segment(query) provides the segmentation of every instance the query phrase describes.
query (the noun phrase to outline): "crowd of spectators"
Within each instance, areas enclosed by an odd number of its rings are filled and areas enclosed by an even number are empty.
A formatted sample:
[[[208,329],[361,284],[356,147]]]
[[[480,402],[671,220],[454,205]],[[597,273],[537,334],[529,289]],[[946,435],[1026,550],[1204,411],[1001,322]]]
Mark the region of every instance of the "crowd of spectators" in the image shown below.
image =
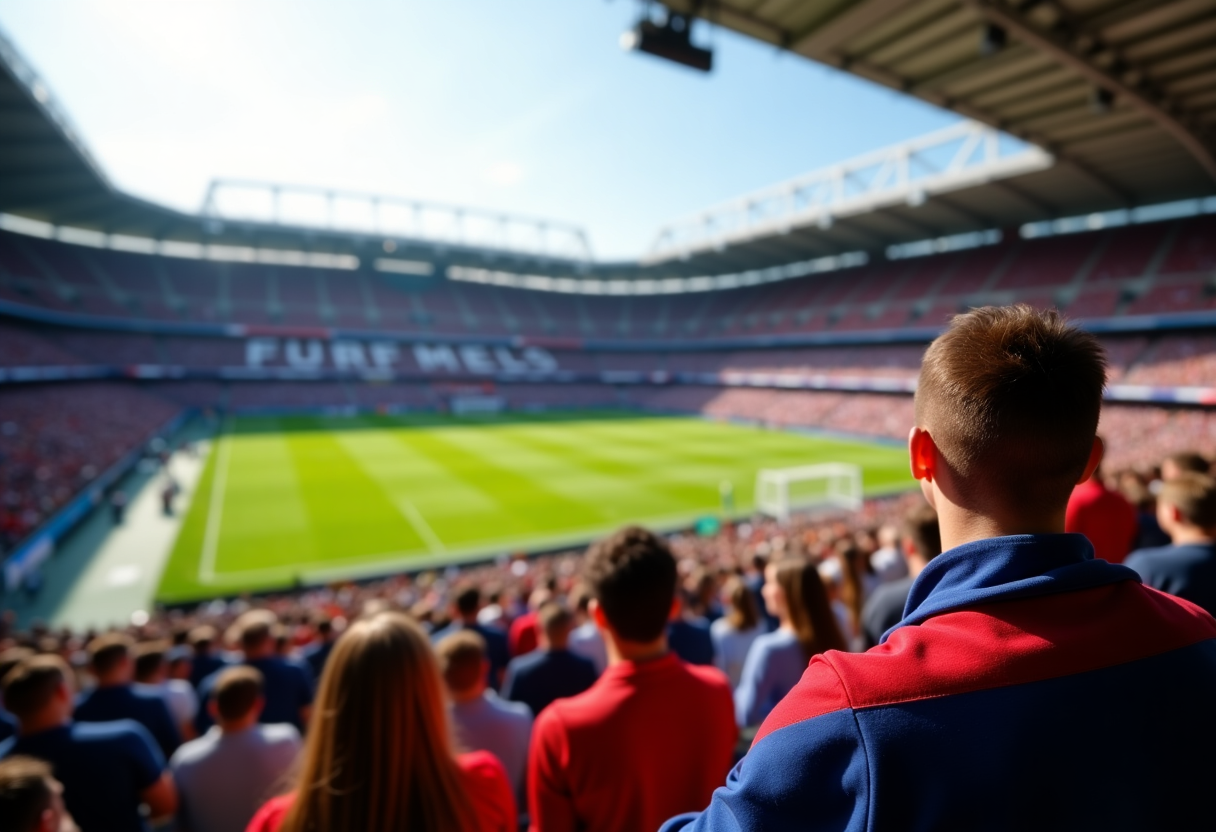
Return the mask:
[[[1029,801],[998,810],[1025,820],[1049,809],[1077,822],[1098,811],[1113,821],[1119,808],[1091,798],[1106,774],[1045,756],[1040,742],[1059,733],[1039,719],[1062,714],[1053,686],[1068,685],[1102,715],[1070,709],[1063,717],[1087,733],[1068,750],[1098,759],[1131,753],[1108,728],[1128,703],[1095,701],[1100,691],[1158,708],[1180,696],[1203,743],[1216,737],[1205,710],[1216,688],[1216,482],[1210,444],[1140,467],[1100,466],[1101,352],[1092,338],[1025,307],[977,313],[962,323],[971,341],[942,336],[927,359],[908,455],[922,491],[865,503],[858,512],[730,522],[714,533],[659,536],[637,526],[621,529],[588,549],[297,591],[264,598],[217,599],[195,607],[160,611],[104,633],[14,627],[0,619],[0,801],[31,830],[69,814],[85,829],[146,829],[145,817],[194,832],[415,828],[497,830],[652,829],[694,822],[701,828],[758,827],[816,809],[824,825],[871,806],[881,785],[906,821],[937,817],[958,826],[971,809],[949,803],[950,779],[896,757],[923,753],[958,768],[946,751],[981,734],[1001,739],[1014,755],[1081,777],[1086,787],[1064,801],[1025,794],[1036,774],[1017,767],[985,786]],[[1206,798],[1207,768],[1182,785],[1195,763],[1177,753],[1191,738],[1148,731],[1130,758],[1136,765],[1172,766],[1168,781],[1144,783],[1151,799],[1129,802],[1140,822],[1161,815],[1190,819]],[[959,418],[953,392],[961,383],[978,411]],[[869,764],[903,774],[870,786]],[[749,762],[726,776],[754,733]],[[1063,397],[1072,406],[1058,413],[1045,406]]]
[[[459,773],[482,793],[489,815],[545,810],[553,793],[529,793],[529,778],[557,776],[534,758],[541,716],[556,702],[591,688],[607,667],[602,629],[594,620],[594,560],[578,550],[357,583],[346,583],[259,598],[218,599],[190,608],[161,610],[146,622],[97,633],[35,627],[18,633],[7,620],[0,636],[0,675],[23,665],[43,689],[64,689],[56,714],[71,720],[54,743],[19,748],[53,758],[68,810],[82,823],[123,803],[130,829],[141,829],[135,807],[142,802],[196,832],[244,828],[268,799],[282,792],[301,758],[325,666],[352,627],[389,627],[426,634],[436,679],[442,682],[456,745],[448,747]],[[674,558],[678,601],[665,616],[670,649],[688,664],[714,665],[731,696],[730,746],[738,729],[745,741],[798,680],[809,657],[828,650],[860,651],[875,645],[902,616],[912,581],[941,550],[935,515],[918,493],[867,501],[859,513],[797,516],[786,524],[758,517],[707,535],[676,533],[667,541]],[[1100,484],[1131,510],[1134,529],[1121,551],[1104,555],[1118,561],[1133,549],[1168,543],[1178,528],[1158,525],[1157,493],[1170,498],[1171,481],[1211,464],[1196,454],[1176,454],[1152,469],[1118,471]],[[258,815],[257,830],[285,828],[293,803],[280,801]],[[81,772],[58,762],[69,751],[89,766],[88,787],[77,785]],[[565,735],[548,737],[550,754],[575,754]],[[98,778],[90,760],[111,758],[108,775]],[[13,732],[12,716],[3,714],[0,737]],[[345,732],[366,730],[353,715]],[[537,828],[569,829],[564,819]],[[1111,525],[1111,507],[1096,523]],[[548,805],[565,814],[583,809]]]
[[[34,529],[125,454],[138,447],[178,412],[178,407],[134,387],[120,384],[78,383],[67,385],[18,386],[0,390],[0,555]]]

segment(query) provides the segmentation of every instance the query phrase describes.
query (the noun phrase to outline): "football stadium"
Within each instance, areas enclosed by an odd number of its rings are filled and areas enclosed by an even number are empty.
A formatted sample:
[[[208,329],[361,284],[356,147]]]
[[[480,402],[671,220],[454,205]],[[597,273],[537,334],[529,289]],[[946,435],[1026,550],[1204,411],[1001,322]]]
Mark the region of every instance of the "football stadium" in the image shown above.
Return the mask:
[[[633,82],[708,102],[787,101],[804,77],[853,86],[815,117],[862,148],[797,165],[783,181],[756,180],[650,229],[646,249],[597,257],[581,180],[554,191],[550,220],[513,210],[280,176],[274,155],[211,177],[195,209],[120,184],[5,17],[16,1],[0,7],[0,797],[17,830],[60,828],[140,830],[635,829],[1210,828],[1210,694],[1216,691],[1216,111],[1216,1],[1202,0],[666,0],[611,7],[625,33],[585,14]],[[186,132],[133,167],[147,181],[174,180],[174,159],[203,154]],[[678,176],[681,132],[652,113],[620,128],[642,133]],[[762,168],[741,138],[731,154],[714,144],[710,192]],[[564,103],[519,134],[539,145],[578,126]],[[580,61],[553,17],[529,48]],[[650,194],[632,180],[621,199],[648,223]],[[509,199],[523,168],[501,162],[489,173]],[[508,13],[523,30],[543,16],[538,0]],[[182,64],[216,69],[223,60],[201,45]],[[1098,776],[1114,767],[1145,785],[1139,792]],[[470,126],[430,123],[440,147]],[[22,23],[40,50],[58,37]],[[1141,726],[1145,708],[1179,717]],[[319,103],[340,73],[306,93]],[[457,33],[418,28],[438,44]],[[485,19],[468,36],[493,39]]]

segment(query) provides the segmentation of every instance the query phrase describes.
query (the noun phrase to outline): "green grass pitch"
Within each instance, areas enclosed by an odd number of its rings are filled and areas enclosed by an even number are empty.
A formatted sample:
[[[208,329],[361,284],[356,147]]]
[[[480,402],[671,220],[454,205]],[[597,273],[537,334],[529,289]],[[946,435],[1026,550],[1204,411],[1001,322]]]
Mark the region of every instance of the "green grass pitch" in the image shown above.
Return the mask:
[[[866,493],[890,492],[911,487],[904,450],[888,445],[762,429],[690,418],[592,412],[457,418],[432,415],[339,417],[238,417],[215,444],[162,578],[157,599],[167,603],[337,579],[360,577],[487,557],[500,553],[582,543],[630,521],[671,529],[720,511],[719,483],[731,480],[738,514],[751,509],[756,470],[832,461],[855,463],[863,467]]]

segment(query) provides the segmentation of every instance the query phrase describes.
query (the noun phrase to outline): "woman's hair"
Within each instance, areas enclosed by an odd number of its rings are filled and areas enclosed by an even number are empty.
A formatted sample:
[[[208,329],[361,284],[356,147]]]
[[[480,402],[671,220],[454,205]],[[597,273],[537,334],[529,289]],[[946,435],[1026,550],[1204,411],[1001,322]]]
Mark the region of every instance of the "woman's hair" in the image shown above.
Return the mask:
[[[382,612],[353,624],[336,643],[322,675],[299,767],[295,801],[283,821],[280,832],[385,832],[408,829],[445,832],[467,828],[468,798],[454,754],[437,663],[426,635],[413,621],[400,613]]]
[[[790,621],[807,660],[813,656],[831,649],[846,650],[846,644],[840,633],[823,584],[816,566],[809,560],[799,557],[781,559],[774,564],[776,582],[784,593]]]
[[[853,541],[846,538],[839,541],[835,548],[836,553],[841,566],[841,580],[838,588],[839,598],[847,607],[852,628],[855,633],[861,633],[861,620],[864,603],[864,588],[862,578],[863,566],[860,562],[863,558],[862,552]]]
[[[729,578],[724,589],[729,602],[730,610],[727,617],[730,624],[739,632],[750,631],[758,625],[759,621],[758,607],[754,594],[742,578],[736,576]]]

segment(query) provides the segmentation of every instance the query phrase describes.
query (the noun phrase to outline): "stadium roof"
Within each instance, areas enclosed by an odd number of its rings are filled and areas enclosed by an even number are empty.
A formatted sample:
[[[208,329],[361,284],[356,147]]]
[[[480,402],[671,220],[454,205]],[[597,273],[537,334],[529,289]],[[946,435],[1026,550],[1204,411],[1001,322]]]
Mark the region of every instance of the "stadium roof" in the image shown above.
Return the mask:
[[[1054,215],[1081,214],[1216,194],[1216,2],[1209,0],[775,0],[663,0],[673,12],[701,14],[723,26],[954,111],[1038,146],[1055,156],[1056,166],[942,200],[960,213],[954,224],[965,226],[984,216],[1001,225]],[[922,208],[890,212],[893,222],[950,222]],[[768,237],[754,242],[757,257],[778,240]]]
[[[672,11],[700,13],[733,30],[918,97],[1038,146],[1047,154],[1012,168],[993,157],[994,174],[959,178],[949,188],[912,190],[900,199],[875,200],[863,211],[807,214],[773,224],[758,222],[695,246],[656,246],[651,255],[634,263],[588,264],[577,259],[457,245],[443,248],[442,258],[453,264],[556,275],[573,273],[625,278],[715,274],[757,268],[991,228],[1216,194],[1216,0],[1027,0],[1019,4],[977,0],[663,0]],[[122,193],[109,182],[41,83],[11,45],[0,36],[0,211],[108,233],[213,244],[360,254],[378,251],[383,235],[255,221],[231,221],[177,211]],[[403,239],[395,257],[435,258],[435,241]],[[748,197],[725,208],[748,211]]]

